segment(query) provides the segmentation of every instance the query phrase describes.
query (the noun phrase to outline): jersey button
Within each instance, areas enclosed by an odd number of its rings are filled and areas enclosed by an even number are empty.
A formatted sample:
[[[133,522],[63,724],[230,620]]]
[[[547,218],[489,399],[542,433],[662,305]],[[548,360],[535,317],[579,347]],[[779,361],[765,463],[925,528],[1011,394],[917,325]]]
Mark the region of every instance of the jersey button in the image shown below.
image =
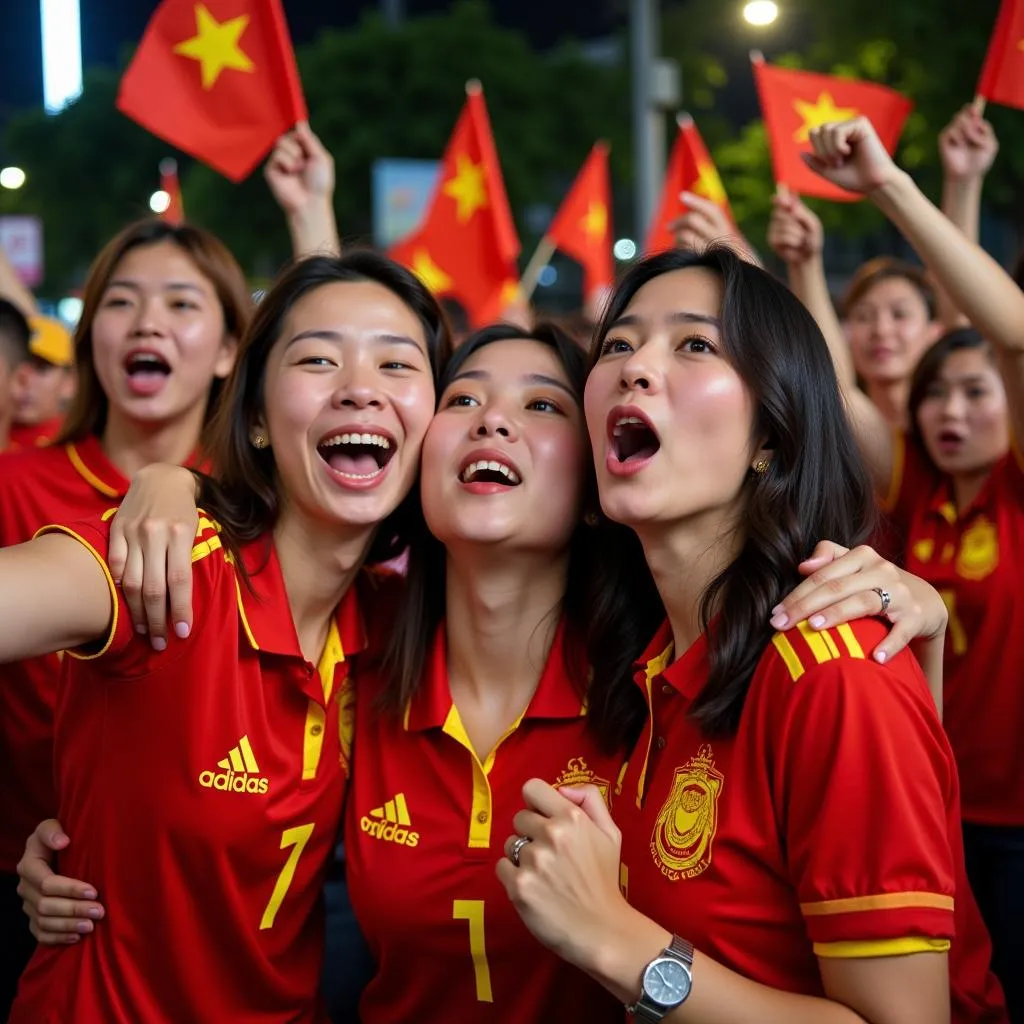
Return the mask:
[[[313,736],[318,736],[322,733],[323,729],[322,725],[318,724],[313,724],[310,729],[310,734]]]
[[[665,684],[662,689],[663,695],[671,695],[673,691],[673,687],[669,684]]]
[[[479,823],[484,824],[488,821],[489,815],[487,811],[481,810],[477,815],[477,819]]]
[[[663,750],[667,744],[665,737],[659,736],[656,740],[656,745],[659,750]]]

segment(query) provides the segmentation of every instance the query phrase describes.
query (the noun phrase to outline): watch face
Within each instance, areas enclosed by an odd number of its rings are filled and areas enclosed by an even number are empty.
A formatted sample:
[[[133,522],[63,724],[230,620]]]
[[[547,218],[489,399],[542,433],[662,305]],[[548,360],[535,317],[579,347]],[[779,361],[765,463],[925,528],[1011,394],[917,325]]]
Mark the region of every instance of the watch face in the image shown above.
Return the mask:
[[[662,1007],[675,1007],[682,1003],[689,994],[691,983],[690,973],[682,963],[672,957],[664,957],[655,960],[647,966],[643,981],[644,994],[652,1001]]]

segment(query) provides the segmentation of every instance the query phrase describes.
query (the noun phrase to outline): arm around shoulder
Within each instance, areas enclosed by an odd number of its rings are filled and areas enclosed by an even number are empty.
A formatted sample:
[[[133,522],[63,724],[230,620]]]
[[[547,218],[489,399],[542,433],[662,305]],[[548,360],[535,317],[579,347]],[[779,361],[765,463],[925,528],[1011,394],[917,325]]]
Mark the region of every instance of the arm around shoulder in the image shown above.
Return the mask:
[[[56,532],[44,534],[29,542],[0,550],[0,662],[14,661],[90,644],[104,637],[109,630],[116,608],[113,582],[99,554],[73,535]]]

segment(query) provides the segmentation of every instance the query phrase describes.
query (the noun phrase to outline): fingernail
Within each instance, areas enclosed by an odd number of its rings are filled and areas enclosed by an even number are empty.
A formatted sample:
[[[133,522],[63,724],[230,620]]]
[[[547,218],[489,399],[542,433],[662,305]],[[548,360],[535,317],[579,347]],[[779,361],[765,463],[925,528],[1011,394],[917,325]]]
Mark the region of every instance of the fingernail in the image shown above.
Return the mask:
[[[103,912],[98,908],[91,908],[88,912],[88,917],[94,920],[98,920],[103,917]]]
[[[165,650],[167,645],[166,639],[159,637],[153,637],[151,642],[154,650],[161,652]]]
[[[783,606],[781,603],[779,603],[771,609],[772,615],[776,615],[782,610]]]
[[[826,620],[824,615],[816,614],[808,620],[812,628],[820,628],[825,625]]]
[[[73,934],[66,936],[66,944],[75,944],[79,942],[80,936]]]
[[[84,889],[81,894],[81,898],[88,900],[95,900],[98,894],[95,890],[91,889]]]
[[[174,624],[174,632],[177,637],[183,639],[188,637],[190,632],[190,625],[186,622],[182,621]]]
[[[875,660],[880,663],[884,663],[887,659],[887,653],[883,650],[879,650],[874,653]]]
[[[137,633],[143,635],[147,633],[147,626],[144,624],[137,624],[135,628],[136,628]]]
[[[87,921],[81,921],[76,923],[76,931],[82,934],[87,934],[92,932],[93,926],[91,922]]]
[[[788,616],[783,613],[775,615],[770,619],[770,624],[777,630],[783,630],[788,624]]]

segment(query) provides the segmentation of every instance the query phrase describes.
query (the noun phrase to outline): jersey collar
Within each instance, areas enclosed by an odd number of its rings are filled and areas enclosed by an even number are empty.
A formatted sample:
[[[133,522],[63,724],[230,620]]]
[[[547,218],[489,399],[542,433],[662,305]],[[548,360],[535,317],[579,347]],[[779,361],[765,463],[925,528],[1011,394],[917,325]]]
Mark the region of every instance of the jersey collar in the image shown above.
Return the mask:
[[[108,459],[103,451],[99,438],[92,434],[80,441],[69,443],[65,446],[66,453],[73,467],[95,490],[106,497],[120,499],[127,493],[129,482]]]
[[[559,623],[536,691],[519,721],[526,719],[567,719],[580,717],[586,710],[586,703],[574,686],[566,670],[565,622],[563,618]],[[447,649],[445,627],[443,622],[436,632],[432,649],[428,656],[421,684],[407,707],[404,722],[406,730],[417,731],[443,727],[453,706],[447,670]]]
[[[249,574],[250,586],[236,577],[239,617],[246,637],[254,650],[299,658],[303,657],[296,632],[276,550],[268,534],[242,546],[240,553],[242,563]],[[360,610],[359,592],[362,576],[361,572],[347,590],[337,608],[336,623],[344,657],[348,658],[366,648],[366,634]]]
[[[642,656],[634,665],[634,680],[648,698],[655,679],[661,679],[681,695],[691,700],[695,699],[706,680],[707,673],[706,668],[707,646],[706,637],[703,633],[679,658],[675,658],[674,642],[670,623],[666,618]]]

